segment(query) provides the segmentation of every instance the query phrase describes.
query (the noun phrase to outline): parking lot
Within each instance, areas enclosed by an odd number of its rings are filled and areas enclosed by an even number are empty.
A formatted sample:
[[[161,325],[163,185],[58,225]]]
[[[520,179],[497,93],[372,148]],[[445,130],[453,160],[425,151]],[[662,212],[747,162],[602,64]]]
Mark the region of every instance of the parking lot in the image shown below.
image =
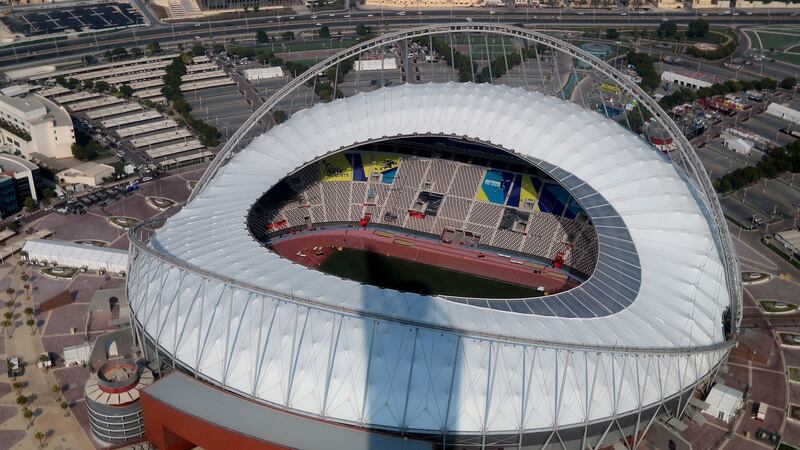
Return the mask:
[[[192,108],[192,113],[195,118],[203,120],[207,123],[217,127],[224,141],[253,113],[253,109],[246,101],[244,96],[240,93],[235,85],[229,85],[187,92],[183,95]]]
[[[67,32],[76,32],[124,27],[143,23],[142,15],[133,5],[126,3],[107,3],[92,5],[81,5],[32,11],[21,14],[15,14],[0,18],[9,28],[12,32],[22,34],[26,36],[36,36]]]

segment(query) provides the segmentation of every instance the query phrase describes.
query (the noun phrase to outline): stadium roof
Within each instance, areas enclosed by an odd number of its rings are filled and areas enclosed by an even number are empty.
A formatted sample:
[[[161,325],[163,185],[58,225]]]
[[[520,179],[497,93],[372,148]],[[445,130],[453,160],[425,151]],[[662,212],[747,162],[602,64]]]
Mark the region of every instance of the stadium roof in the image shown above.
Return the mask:
[[[200,196],[171,218],[148,244],[164,257],[139,254],[132,264],[131,301],[138,320],[165,350],[209,379],[250,396],[284,408],[344,422],[391,428],[479,433],[562,427],[622,414],[680,392],[710,371],[724,355],[722,317],[730,302],[717,239],[698,194],[668,160],[636,136],[597,113],[552,97],[503,86],[463,84],[404,85],[363,94],[310,108],[258,138],[225,165]],[[530,308],[525,314],[468,305],[440,298],[382,289],[327,275],[290,262],[262,247],[250,236],[245,219],[253,202],[285,176],[327,155],[363,142],[429,133],[454,136],[492,144],[538,164],[574,193],[597,227],[600,246],[598,272],[567,296],[542,297],[542,304],[563,306],[564,311]],[[576,318],[577,305],[605,296],[620,303],[613,310]],[[673,356],[644,355],[655,348],[681,350]],[[195,267],[194,274],[165,263],[164,258]],[[706,347],[706,354],[693,354],[695,347]]]

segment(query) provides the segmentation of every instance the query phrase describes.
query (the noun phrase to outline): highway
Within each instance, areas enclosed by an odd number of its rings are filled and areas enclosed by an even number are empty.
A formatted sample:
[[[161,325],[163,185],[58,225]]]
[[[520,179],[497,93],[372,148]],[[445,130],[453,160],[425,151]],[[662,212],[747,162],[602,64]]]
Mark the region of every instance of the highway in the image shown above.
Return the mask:
[[[133,29],[87,37],[82,37],[59,41],[55,40],[0,49],[0,65],[15,64],[33,61],[42,63],[66,57],[97,53],[116,47],[144,46],[148,43],[157,41],[163,45],[170,43],[187,42],[197,39],[214,42],[253,36],[257,30],[264,30],[272,34],[279,34],[285,31],[298,32],[316,30],[322,25],[327,25],[334,33],[338,30],[352,30],[357,24],[364,24],[378,30],[408,26],[469,21],[505,23],[509,24],[522,23],[535,29],[558,29],[595,27],[622,27],[627,26],[654,27],[666,20],[673,20],[679,23],[686,23],[702,15],[683,11],[650,13],[626,12],[602,10],[588,11],[527,9],[523,11],[511,8],[491,9],[490,8],[463,10],[409,11],[402,15],[395,11],[376,11],[354,10],[301,15],[248,18],[200,22],[187,22],[171,24],[157,23],[148,28]],[[798,23],[797,13],[785,12],[761,12],[730,14],[723,15],[718,12],[708,12],[704,19],[717,26],[734,26],[773,23]]]

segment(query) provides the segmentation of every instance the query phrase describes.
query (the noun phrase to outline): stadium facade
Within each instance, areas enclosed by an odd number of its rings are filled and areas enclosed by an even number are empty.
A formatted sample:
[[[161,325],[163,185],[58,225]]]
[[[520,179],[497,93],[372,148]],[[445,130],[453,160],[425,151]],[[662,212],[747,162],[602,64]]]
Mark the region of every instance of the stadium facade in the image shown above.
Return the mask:
[[[132,232],[128,289],[137,336],[153,367],[177,369],[143,394],[147,437],[161,448],[182,448],[187,442],[207,448],[222,448],[233,441],[245,446],[309,448],[599,448],[619,440],[634,448],[657,415],[680,416],[695,388],[710,381],[730,350],[738,315],[741,288],[731,276],[729,236],[716,219],[719,205],[685,172],[643,140],[602,115],[556,98],[507,86],[446,83],[385,88],[309,108],[254,140],[199,185],[191,201],[145,241]],[[327,157],[370,143],[420,136],[441,136],[484,145],[526,161],[550,175],[574,197],[595,228],[598,251],[593,273],[576,288],[543,297],[511,299],[449,298],[389,290],[341,279],[293,263],[264,248],[252,235],[247,219],[255,202],[278,183]]]

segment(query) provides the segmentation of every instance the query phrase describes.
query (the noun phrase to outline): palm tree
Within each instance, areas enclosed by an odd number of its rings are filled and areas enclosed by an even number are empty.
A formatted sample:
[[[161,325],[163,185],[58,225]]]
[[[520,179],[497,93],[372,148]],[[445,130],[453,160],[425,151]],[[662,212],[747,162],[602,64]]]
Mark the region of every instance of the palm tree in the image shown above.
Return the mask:
[[[34,438],[38,441],[39,441],[40,448],[43,448],[44,446],[44,440],[45,442],[47,436],[44,433],[40,432],[36,432],[34,436]]]
[[[27,325],[30,327],[31,331],[31,335],[35,335],[35,324],[36,324],[35,320],[31,319],[29,319],[26,321],[26,325]]]
[[[30,288],[31,288],[30,284],[25,283],[23,287],[26,291],[29,300],[31,297],[31,292]]]
[[[12,320],[13,318],[13,314],[10,310],[5,312],[4,311],[3,318],[7,320]]]
[[[54,384],[51,389],[53,393],[55,393],[57,396],[57,400],[61,400],[62,396],[62,390],[60,385],[56,384]]]
[[[9,296],[10,297],[14,295],[16,291],[16,290],[12,288],[8,288],[6,291],[6,292]]]
[[[23,384],[20,382],[14,382],[12,385],[12,386],[17,393],[19,395],[23,394],[22,393]]]
[[[65,414],[65,417],[69,416],[69,405],[66,401],[62,401],[60,404],[60,407],[64,410]]]
[[[11,337],[11,333],[10,330],[12,329],[13,323],[10,319],[4,319],[0,324],[6,333],[8,337]]]
[[[23,416],[28,422],[27,428],[29,429],[33,424],[34,420],[34,412],[27,408],[23,408]]]
[[[27,307],[24,309],[24,313],[31,319],[34,314],[34,309],[31,307]]]
[[[16,402],[19,406],[26,407],[27,405],[29,400],[28,397],[27,397],[23,395],[19,395],[16,400]]]

